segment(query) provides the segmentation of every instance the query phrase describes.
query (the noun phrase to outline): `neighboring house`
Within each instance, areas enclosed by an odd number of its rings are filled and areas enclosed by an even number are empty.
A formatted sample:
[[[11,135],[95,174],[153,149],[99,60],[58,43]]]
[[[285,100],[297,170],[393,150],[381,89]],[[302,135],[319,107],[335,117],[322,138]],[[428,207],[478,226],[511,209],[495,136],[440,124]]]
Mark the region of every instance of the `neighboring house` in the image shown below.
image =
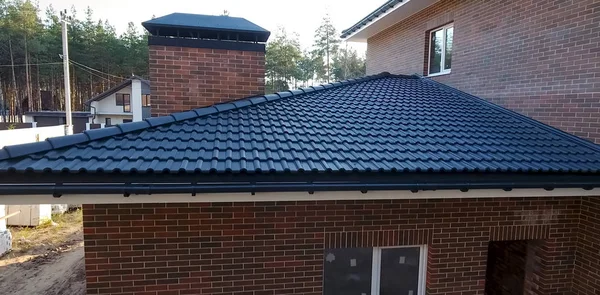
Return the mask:
[[[31,123],[35,122],[37,127],[47,127],[61,125],[66,125],[66,116],[64,111],[38,111],[34,112],[26,112],[23,116],[23,123]],[[76,133],[80,133],[86,130],[89,123],[92,123],[92,114],[89,112],[72,112],[73,132]]]
[[[136,76],[133,76],[112,88],[94,97],[86,102],[89,106],[94,117],[93,124],[105,124],[105,126],[109,126],[124,123],[140,121],[150,116],[150,93],[150,82]]]
[[[348,41],[367,42],[367,75],[385,71],[396,74],[422,74],[471,94],[476,95],[573,134],[600,143],[600,39],[599,32],[600,16],[597,0],[559,1],[543,0],[490,1],[430,0],[390,0],[341,35]]]
[[[264,67],[264,32],[243,19],[223,17],[217,19],[187,15],[185,24],[174,21],[150,28],[150,70],[155,101],[172,114],[37,143],[0,149],[0,200],[5,203],[69,202],[83,204],[87,292],[91,294],[371,294],[599,294],[600,286],[600,146],[428,78],[384,73],[359,79],[229,101],[231,87],[245,93],[256,93]],[[419,1],[406,1],[406,13],[419,11]],[[211,83],[211,92],[198,91],[200,83]],[[229,94],[211,107],[219,90]],[[186,88],[184,80],[196,81]]]

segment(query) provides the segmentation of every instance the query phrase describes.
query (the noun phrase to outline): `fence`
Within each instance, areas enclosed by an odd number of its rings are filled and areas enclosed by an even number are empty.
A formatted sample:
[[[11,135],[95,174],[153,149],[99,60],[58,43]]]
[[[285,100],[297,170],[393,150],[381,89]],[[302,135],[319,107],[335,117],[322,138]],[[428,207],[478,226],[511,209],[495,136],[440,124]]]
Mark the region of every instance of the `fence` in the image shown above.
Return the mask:
[[[0,131],[0,148],[5,146],[12,145],[28,143],[42,141],[50,137],[65,136],[65,125],[58,125],[54,126],[35,128],[18,129],[10,130],[4,130]]]

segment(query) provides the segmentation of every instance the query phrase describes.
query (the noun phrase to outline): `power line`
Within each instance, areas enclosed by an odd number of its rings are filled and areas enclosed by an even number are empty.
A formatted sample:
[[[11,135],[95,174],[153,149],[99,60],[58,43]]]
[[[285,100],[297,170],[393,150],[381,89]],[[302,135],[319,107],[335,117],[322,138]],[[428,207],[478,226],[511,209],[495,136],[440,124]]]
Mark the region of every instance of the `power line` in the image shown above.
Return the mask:
[[[116,82],[106,77],[102,76],[101,76],[90,71],[86,69],[86,68],[74,63],[72,64],[77,67],[81,70],[86,72],[96,77],[106,80],[110,82]]]
[[[115,78],[117,78],[122,80],[126,79],[123,77],[114,75],[106,73],[96,69],[90,67],[72,60],[70,58],[69,60],[70,62],[74,64],[92,71],[94,71],[104,75],[111,76]]]

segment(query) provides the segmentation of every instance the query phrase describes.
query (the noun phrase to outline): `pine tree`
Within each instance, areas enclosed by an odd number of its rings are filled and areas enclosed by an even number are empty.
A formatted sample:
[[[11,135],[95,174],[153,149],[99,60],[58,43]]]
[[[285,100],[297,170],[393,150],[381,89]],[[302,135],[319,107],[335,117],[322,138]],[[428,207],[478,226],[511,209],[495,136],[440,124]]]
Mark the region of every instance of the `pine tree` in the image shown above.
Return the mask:
[[[335,28],[331,22],[329,15],[326,15],[323,19],[321,24],[315,32],[314,48],[313,53],[316,59],[320,59],[321,63],[317,65],[317,74],[319,79],[328,82],[333,78],[332,74],[333,72],[332,61],[336,56],[339,49],[339,45],[341,41]]]

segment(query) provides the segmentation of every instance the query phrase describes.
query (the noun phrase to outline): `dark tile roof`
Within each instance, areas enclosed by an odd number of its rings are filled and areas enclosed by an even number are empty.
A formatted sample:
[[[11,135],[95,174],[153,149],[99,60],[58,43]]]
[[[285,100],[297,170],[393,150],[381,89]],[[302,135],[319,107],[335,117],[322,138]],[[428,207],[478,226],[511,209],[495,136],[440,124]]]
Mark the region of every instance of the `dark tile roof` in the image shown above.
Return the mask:
[[[86,101],[85,104],[90,104],[90,103],[95,101],[99,101],[125,88],[126,87],[131,85],[133,80],[140,80],[147,87],[142,87],[147,90],[145,94],[151,94],[149,93],[150,85],[150,81],[137,76],[132,76],[119,84],[101,93]]]
[[[8,171],[126,173],[202,173],[217,174],[233,172],[269,173],[278,172],[363,172],[368,171],[391,172],[483,172],[571,172],[600,173],[600,148],[596,145],[423,77],[382,75],[256,97],[103,129],[86,131],[82,134],[49,139],[43,142],[7,147],[0,150],[0,173]]]
[[[400,3],[405,2],[404,0],[390,0],[385,3],[376,9],[364,18],[349,28],[342,31],[341,38],[345,38],[349,36],[356,31],[359,30],[370,23],[377,18]]]
[[[220,15],[206,15],[182,13],[174,13],[157,18],[141,23],[152,35],[184,37],[190,37],[195,38],[197,33],[217,32],[222,34],[213,38],[208,35],[201,35],[201,38],[234,40],[253,41],[266,42],[270,35],[269,31],[243,18]],[[233,34],[228,38],[226,33],[247,33],[237,35]]]

